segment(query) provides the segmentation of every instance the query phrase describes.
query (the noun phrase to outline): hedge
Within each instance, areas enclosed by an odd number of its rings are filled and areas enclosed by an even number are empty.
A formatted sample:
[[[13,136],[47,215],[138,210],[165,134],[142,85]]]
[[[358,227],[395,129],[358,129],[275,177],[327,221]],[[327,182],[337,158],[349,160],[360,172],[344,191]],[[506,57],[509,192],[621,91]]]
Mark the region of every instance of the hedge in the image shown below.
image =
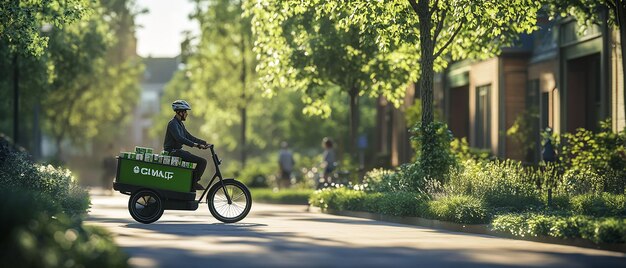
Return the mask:
[[[549,215],[532,213],[524,213],[522,214],[509,214],[497,216],[493,219],[492,226],[492,230],[510,234],[518,237],[539,236],[547,236],[561,238],[581,238],[590,240],[596,243],[626,243],[626,219],[613,217],[607,218],[594,218],[580,215],[570,216]]]

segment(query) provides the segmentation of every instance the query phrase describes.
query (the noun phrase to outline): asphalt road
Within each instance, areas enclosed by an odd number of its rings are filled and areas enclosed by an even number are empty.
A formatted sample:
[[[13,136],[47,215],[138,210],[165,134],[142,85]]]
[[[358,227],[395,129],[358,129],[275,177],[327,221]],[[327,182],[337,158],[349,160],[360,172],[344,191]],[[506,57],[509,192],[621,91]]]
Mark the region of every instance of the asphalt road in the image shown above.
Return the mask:
[[[166,211],[160,220],[148,225],[135,222],[128,213],[127,207],[128,197],[117,194],[112,196],[92,195],[92,208],[86,223],[102,226],[114,234],[115,240],[130,256],[130,263],[136,267],[386,267],[596,267],[626,267],[626,254],[615,252],[500,238],[484,235],[469,234],[355,218],[307,212],[307,206],[287,205],[274,205],[254,203],[249,216],[237,224],[223,224],[212,217],[205,203],[196,211]]]

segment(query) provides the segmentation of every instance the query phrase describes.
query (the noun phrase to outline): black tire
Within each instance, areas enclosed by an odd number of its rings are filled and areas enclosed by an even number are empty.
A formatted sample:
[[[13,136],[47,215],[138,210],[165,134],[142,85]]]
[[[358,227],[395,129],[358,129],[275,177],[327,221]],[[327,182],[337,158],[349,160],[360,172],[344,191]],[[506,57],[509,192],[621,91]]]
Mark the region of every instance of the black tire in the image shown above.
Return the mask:
[[[158,220],[162,215],[164,211],[163,202],[159,195],[155,192],[151,190],[139,190],[131,195],[128,205],[129,212],[132,217],[137,221],[141,223],[147,224],[152,223]]]
[[[251,209],[252,201],[251,193],[244,184],[235,180],[230,179],[222,181],[231,199],[232,204],[229,204],[223,190],[222,183],[218,181],[210,189],[207,196],[207,201],[208,207],[211,213],[216,219],[225,223],[235,223],[245,218]]]

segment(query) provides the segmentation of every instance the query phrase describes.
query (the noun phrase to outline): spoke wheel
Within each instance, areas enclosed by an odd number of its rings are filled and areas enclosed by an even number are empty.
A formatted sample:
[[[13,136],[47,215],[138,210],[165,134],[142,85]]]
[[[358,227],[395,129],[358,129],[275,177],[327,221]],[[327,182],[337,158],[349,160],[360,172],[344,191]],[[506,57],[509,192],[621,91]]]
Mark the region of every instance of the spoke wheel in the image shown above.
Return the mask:
[[[223,181],[223,185],[219,181],[211,187],[207,196],[207,201],[210,212],[217,220],[227,223],[232,223],[237,222],[246,217],[250,210],[252,203],[251,193],[243,183],[231,179]],[[232,202],[229,203],[224,190],[225,189]]]
[[[141,190],[131,195],[129,201],[128,208],[131,215],[135,220],[141,223],[148,224],[157,221],[162,215],[164,211],[162,199],[154,191],[148,190]]]

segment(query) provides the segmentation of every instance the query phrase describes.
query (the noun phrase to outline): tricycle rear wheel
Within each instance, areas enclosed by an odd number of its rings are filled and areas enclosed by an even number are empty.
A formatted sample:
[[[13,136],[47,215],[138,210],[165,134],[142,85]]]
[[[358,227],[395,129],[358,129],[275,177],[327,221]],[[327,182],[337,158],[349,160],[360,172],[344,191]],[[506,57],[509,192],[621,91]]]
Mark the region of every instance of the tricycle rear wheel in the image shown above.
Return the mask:
[[[140,190],[132,194],[129,200],[128,207],[130,213],[133,218],[137,221],[141,223],[148,224],[157,221],[162,215],[164,211],[163,201],[157,193],[151,190],[143,189],[145,190]]]
[[[250,210],[252,202],[251,193],[243,183],[232,179],[223,180],[223,184],[219,181],[211,187],[207,196],[207,201],[210,212],[216,219],[225,223],[234,223],[239,221],[246,217]],[[229,203],[224,192],[224,187],[232,201]]]

